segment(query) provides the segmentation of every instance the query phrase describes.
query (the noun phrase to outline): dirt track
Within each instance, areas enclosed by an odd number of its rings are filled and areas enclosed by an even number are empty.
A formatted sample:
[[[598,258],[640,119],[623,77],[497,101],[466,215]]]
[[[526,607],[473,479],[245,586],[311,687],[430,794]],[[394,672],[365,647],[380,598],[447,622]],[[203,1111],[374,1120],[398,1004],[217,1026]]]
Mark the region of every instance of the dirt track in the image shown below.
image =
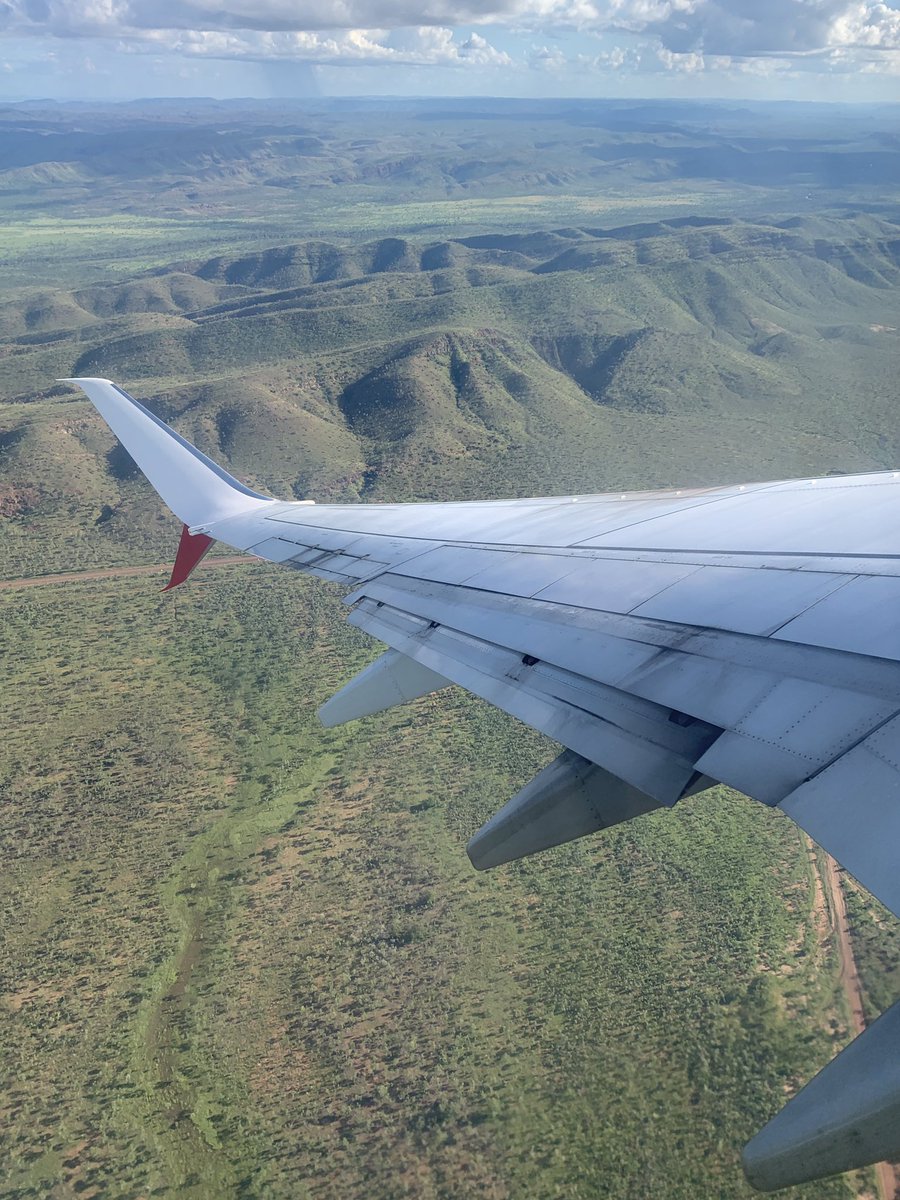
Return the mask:
[[[172,571],[171,563],[147,565],[130,567],[126,566],[6,580],[0,580],[0,591],[77,582],[156,574]],[[233,555],[207,558],[199,569],[204,570],[259,560],[249,555]]]
[[[850,938],[845,898],[838,865],[832,856],[825,854],[825,881],[830,897],[830,906],[833,917],[833,929],[838,942],[840,961],[840,977],[848,1002],[854,1034],[858,1035],[864,1031],[866,1026],[862,989]]]
[[[833,931],[837,939],[840,958],[840,977],[848,1003],[854,1035],[858,1035],[864,1031],[866,1026],[862,987],[853,950],[848,921],[844,891],[838,864],[831,856],[826,854],[823,882],[829,895],[829,906],[832,917]],[[875,1169],[880,1200],[895,1200],[898,1188],[898,1177],[894,1167],[888,1163],[878,1163]]]

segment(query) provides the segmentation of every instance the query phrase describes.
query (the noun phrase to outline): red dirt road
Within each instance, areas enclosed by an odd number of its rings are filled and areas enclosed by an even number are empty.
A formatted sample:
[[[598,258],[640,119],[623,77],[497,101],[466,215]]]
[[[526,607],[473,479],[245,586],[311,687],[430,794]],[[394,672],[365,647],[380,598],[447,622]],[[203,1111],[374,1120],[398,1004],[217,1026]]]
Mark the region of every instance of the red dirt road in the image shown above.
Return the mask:
[[[115,578],[148,575],[170,572],[172,568],[170,563],[139,566],[127,566],[7,580],[0,580],[0,591]],[[203,571],[219,567],[260,561],[253,556],[245,555],[211,557],[206,559],[199,570]]]
[[[826,854],[825,861],[824,883],[829,894],[834,933],[837,939],[840,958],[840,975],[850,1011],[854,1035],[858,1035],[866,1029],[862,987],[853,950],[848,921],[844,891],[838,865],[832,857]],[[875,1168],[880,1200],[896,1200],[898,1189],[898,1177],[894,1167],[888,1163],[878,1163]]]

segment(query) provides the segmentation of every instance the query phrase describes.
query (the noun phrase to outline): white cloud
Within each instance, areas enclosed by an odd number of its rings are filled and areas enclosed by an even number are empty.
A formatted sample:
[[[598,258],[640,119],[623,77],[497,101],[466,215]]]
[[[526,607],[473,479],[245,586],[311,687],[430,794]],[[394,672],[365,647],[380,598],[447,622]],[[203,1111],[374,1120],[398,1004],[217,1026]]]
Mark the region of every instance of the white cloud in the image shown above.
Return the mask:
[[[372,65],[384,63],[417,66],[508,66],[512,61],[506,53],[497,49],[475,31],[462,41],[456,40],[453,29],[432,25],[398,28],[341,28],[328,30],[232,28],[205,28],[202,19],[196,28],[128,24],[133,14],[115,0],[88,0],[79,4],[66,4],[59,20],[45,30],[64,38],[113,36],[125,52],[168,52],[195,58],[258,61],[292,61],[334,65]],[[34,0],[30,1],[30,11],[34,12]]]
[[[606,69],[619,70],[636,65],[634,51],[627,51],[624,47],[618,46],[609,51],[602,51],[593,60],[594,65]]]
[[[472,32],[467,40],[458,46],[457,55],[459,59],[474,64],[484,66],[512,66],[512,60],[506,52],[498,50],[489,44],[487,40],[476,32]]]
[[[695,74],[701,71],[735,70],[765,74],[789,61],[802,70],[804,59],[815,59],[810,69],[845,71],[854,63],[872,70],[895,71],[900,42],[900,8],[880,0],[0,0],[0,30],[9,35],[55,36],[61,38],[114,38],[133,49],[145,47],[196,57],[260,60],[297,60],[340,65],[350,63],[508,67],[514,64],[508,53],[471,28],[484,25],[549,34],[562,31],[618,36],[628,48],[608,50],[594,60],[596,68],[658,70]],[[560,50],[541,45],[526,58],[535,69],[559,71],[571,63]],[[780,64],[775,68],[746,66],[772,59]],[[455,33],[461,25],[471,27],[468,35]]]
[[[569,65],[569,61],[564,53],[557,47],[551,48],[545,45],[536,47],[529,57],[528,62],[530,66],[538,70],[551,72],[563,70]]]
[[[876,0],[698,0],[678,13],[647,21],[644,30],[656,34],[667,49],[680,53],[695,51],[716,55],[762,56],[770,54],[815,54],[837,47],[865,46],[886,49],[900,46],[900,11]]]
[[[257,61],[288,61],[335,65],[373,65],[387,63],[416,66],[508,65],[512,62],[505,53],[498,51],[479,35],[473,34],[464,42],[456,42],[452,29],[440,27],[420,27],[392,32],[376,29],[350,29],[330,33],[242,30],[230,32],[214,30],[147,30],[141,39],[133,39],[128,46],[134,50],[150,48],[156,53],[161,47],[192,57]]]
[[[900,48],[900,11],[882,3],[868,4],[861,1],[847,6],[848,10],[835,18],[832,24],[833,44],[848,46],[861,46],[892,50]]]
[[[660,46],[656,52],[658,60],[666,70],[687,73],[695,73],[705,70],[706,62],[704,55],[696,52],[676,53],[669,50],[664,46]]]

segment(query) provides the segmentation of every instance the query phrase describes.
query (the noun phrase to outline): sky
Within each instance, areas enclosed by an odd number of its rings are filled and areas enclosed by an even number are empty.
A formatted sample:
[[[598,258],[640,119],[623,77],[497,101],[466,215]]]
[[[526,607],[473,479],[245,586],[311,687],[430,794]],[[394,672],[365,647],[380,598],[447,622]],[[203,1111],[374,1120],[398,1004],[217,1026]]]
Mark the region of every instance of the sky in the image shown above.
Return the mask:
[[[120,100],[153,97],[476,96],[691,97],[868,102],[900,101],[900,0],[448,0],[0,0],[0,99],[61,99]]]

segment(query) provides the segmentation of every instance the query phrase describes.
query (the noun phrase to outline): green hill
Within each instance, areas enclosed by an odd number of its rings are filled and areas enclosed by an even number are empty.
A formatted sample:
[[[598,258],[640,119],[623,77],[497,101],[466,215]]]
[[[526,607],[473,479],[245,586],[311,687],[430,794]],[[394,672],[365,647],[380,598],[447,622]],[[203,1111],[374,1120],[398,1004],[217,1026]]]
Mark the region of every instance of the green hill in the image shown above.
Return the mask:
[[[0,382],[8,399],[0,408],[0,486],[10,575],[32,566],[119,561],[143,538],[145,555],[161,553],[170,525],[143,519],[156,505],[85,402],[51,381],[63,375],[98,374],[115,378],[144,398],[208,452],[257,485],[280,495],[332,499],[474,496],[701,483],[892,466],[899,460],[894,381],[900,311],[900,225],[872,215],[762,222],[698,217],[608,229],[568,229],[430,241],[389,238],[361,244],[317,241],[175,265],[119,283],[72,290],[36,289],[0,309]]]

